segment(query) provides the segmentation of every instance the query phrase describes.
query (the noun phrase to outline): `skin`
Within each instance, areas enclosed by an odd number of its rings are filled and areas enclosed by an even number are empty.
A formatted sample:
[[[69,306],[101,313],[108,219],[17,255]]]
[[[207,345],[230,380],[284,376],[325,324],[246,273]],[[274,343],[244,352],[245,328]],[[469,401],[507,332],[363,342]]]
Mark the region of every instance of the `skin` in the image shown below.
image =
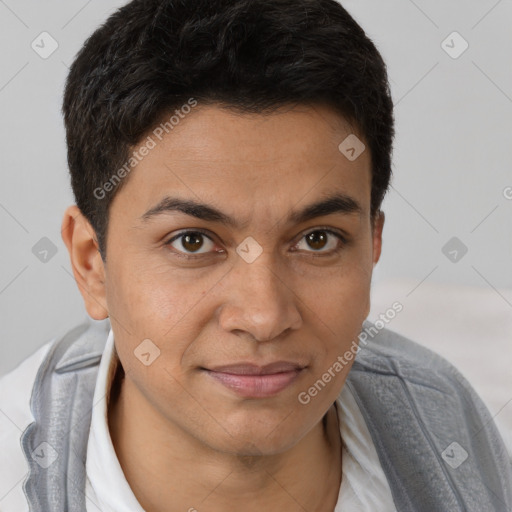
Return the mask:
[[[97,320],[110,317],[118,355],[125,372],[118,395],[109,403],[109,427],[113,443],[127,480],[144,509],[149,512],[178,511],[275,510],[332,512],[338,499],[342,465],[340,437],[334,403],[343,386],[352,362],[344,367],[306,406],[297,397],[314,384],[352,344],[369,312],[372,270],[380,257],[384,216],[381,212],[372,223],[370,215],[371,157],[368,149],[352,163],[337,148],[355,129],[329,107],[306,105],[269,114],[236,114],[216,106],[198,106],[133,169],[111,204],[106,263],[100,257],[93,228],[74,205],[65,210],[62,237],[69,251],[73,272],[90,316]],[[253,360],[263,364],[278,360],[301,361],[307,366],[287,388],[268,398],[246,398],[223,386],[201,369]],[[170,211],[145,222],[139,218],[168,194],[209,204],[239,221],[237,228]],[[298,224],[286,221],[289,213],[324,198],[334,190],[349,195],[361,205],[361,213],[335,213]],[[160,350],[160,356],[147,367],[133,353],[143,339],[150,339]],[[250,235],[264,252],[249,264],[235,250]],[[194,228],[208,231],[199,249],[182,238],[165,245],[174,236]],[[331,234],[315,245],[304,235],[327,228],[346,234],[346,245]],[[188,261],[183,255],[196,255]]]

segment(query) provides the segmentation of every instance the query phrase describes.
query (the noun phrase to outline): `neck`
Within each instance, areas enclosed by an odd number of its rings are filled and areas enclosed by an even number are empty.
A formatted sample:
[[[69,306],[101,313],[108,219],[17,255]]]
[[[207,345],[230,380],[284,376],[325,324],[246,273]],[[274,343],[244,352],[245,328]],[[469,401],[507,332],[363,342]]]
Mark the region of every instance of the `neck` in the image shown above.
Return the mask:
[[[203,444],[158,415],[139,392],[135,385],[118,371],[110,393],[108,415],[110,432],[115,450],[128,483],[142,507],[148,512],[169,512],[169,502],[175,511],[192,510],[215,512],[240,509],[248,512],[283,509],[289,511],[333,512],[337,501],[341,479],[341,443],[337,412],[334,405],[310,432],[288,451],[270,456],[240,456],[219,452]]]

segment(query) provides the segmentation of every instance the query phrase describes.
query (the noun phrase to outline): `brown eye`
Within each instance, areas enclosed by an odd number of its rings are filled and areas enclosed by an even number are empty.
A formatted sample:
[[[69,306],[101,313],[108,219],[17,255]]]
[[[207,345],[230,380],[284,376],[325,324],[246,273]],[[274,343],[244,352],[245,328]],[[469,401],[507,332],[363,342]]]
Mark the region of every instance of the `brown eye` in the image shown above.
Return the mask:
[[[327,242],[327,236],[326,232],[322,231],[316,231],[306,235],[306,239],[309,246],[315,250],[319,250],[324,248]]]
[[[182,237],[182,246],[188,251],[194,252],[198,250],[202,247],[203,243],[203,235],[199,234],[187,234]]]
[[[297,249],[306,251],[307,252],[319,252],[328,255],[341,249],[341,246],[345,244],[346,242],[345,238],[340,234],[331,230],[325,229],[317,229],[306,234],[297,245]],[[303,241],[305,241],[305,248]]]
[[[204,254],[210,252],[214,245],[213,241],[205,234],[199,231],[187,231],[179,234],[170,239],[165,245],[170,246],[178,252],[185,254]],[[207,250],[200,251],[204,248]]]

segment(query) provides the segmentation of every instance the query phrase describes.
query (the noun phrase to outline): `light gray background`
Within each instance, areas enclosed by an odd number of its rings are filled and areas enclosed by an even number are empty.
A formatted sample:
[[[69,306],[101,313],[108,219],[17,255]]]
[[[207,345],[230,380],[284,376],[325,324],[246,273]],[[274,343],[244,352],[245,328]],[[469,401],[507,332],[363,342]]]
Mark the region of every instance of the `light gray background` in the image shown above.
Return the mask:
[[[343,0],[343,4],[376,43],[388,65],[394,101],[397,127],[394,157],[394,181],[383,207],[387,217],[384,233],[384,252],[374,275],[374,285],[398,278],[408,279],[419,293],[423,284],[444,283],[494,289],[494,298],[512,307],[512,202],[504,193],[512,184],[512,0],[461,0],[452,2],[417,0]],[[109,0],[69,1],[0,0],[0,112],[1,161],[0,223],[2,235],[0,277],[1,346],[0,375],[8,371],[45,342],[83,320],[87,314],[70,269],[68,254],[59,234],[63,211],[73,200],[67,172],[64,131],[60,110],[63,87],[69,65],[85,40],[108,15],[126,2]],[[48,59],[42,59],[30,46],[43,31],[50,33],[60,46]],[[451,32],[458,31],[470,46],[457,60],[450,57],[441,45]],[[442,248],[454,235],[468,247],[468,253],[455,264],[442,253]],[[56,245],[58,253],[44,264],[32,252],[33,245],[46,236]]]

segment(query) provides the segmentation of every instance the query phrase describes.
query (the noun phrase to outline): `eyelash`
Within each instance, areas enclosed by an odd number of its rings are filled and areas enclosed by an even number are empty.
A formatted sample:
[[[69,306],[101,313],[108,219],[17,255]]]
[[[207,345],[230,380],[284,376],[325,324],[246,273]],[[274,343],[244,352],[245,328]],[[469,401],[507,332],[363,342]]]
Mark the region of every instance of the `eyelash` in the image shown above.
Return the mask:
[[[316,232],[322,232],[330,234],[336,237],[341,242],[341,246],[339,246],[333,250],[326,252],[321,252],[309,251],[312,257],[322,257],[331,256],[340,252],[348,242],[346,238],[338,232],[326,227],[319,227],[307,232],[302,236],[298,243],[307,236]],[[170,246],[175,241],[189,234],[201,234],[213,242],[212,238],[208,234],[205,230],[199,228],[192,230],[184,231],[174,236],[163,245]],[[212,253],[187,254],[173,249],[172,252],[178,256],[187,259],[198,259]]]

